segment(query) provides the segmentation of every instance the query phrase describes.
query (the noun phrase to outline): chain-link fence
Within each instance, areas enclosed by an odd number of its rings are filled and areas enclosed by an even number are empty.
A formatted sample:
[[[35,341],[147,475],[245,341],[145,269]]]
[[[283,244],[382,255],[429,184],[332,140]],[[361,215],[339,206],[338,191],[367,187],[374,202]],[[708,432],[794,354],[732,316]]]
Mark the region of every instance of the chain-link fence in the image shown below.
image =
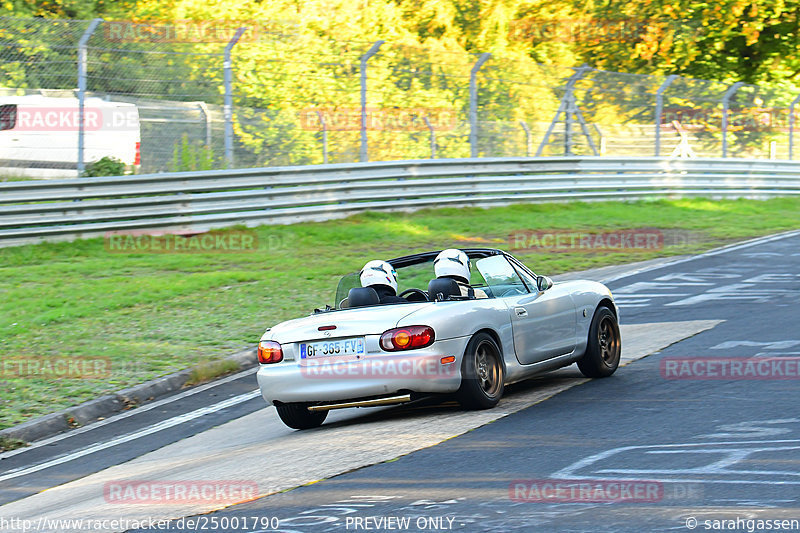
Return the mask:
[[[0,18],[0,177],[19,176],[53,177],[88,172],[105,155],[140,173],[203,169],[434,158],[573,155],[791,158],[798,96],[787,90],[667,76],[639,75],[538,64],[524,55],[508,57],[453,52],[432,44],[344,41],[325,36],[288,32],[279,23],[196,21],[166,25],[122,22]]]

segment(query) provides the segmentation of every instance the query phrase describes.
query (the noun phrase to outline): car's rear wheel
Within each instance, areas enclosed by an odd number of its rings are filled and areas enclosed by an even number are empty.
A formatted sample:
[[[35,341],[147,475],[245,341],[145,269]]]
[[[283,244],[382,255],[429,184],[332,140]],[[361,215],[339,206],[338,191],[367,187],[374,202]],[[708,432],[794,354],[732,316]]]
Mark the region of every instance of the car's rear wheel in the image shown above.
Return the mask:
[[[301,430],[314,428],[320,426],[327,417],[328,411],[320,411],[312,412],[307,409],[310,404],[304,403],[287,403],[285,404],[276,404],[276,409],[280,418],[288,427]]]
[[[500,348],[492,337],[488,333],[480,332],[471,339],[466,349],[461,367],[462,375],[461,385],[456,395],[457,399],[462,406],[468,409],[488,409],[497,405],[504,391],[504,372]]]
[[[605,306],[601,306],[596,311],[590,326],[587,348],[585,354],[578,362],[578,366],[582,374],[589,378],[607,377],[613,374],[619,366],[621,351],[621,339],[620,332],[616,317],[612,311]]]

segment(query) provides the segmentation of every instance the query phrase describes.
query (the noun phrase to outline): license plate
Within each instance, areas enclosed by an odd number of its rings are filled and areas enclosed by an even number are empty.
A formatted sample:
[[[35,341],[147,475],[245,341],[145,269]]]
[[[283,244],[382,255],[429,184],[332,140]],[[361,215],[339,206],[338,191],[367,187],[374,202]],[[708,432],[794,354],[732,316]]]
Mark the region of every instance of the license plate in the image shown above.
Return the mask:
[[[335,356],[360,355],[365,353],[364,337],[361,338],[350,338],[304,343],[300,343],[300,355],[301,359],[308,359],[320,357]]]

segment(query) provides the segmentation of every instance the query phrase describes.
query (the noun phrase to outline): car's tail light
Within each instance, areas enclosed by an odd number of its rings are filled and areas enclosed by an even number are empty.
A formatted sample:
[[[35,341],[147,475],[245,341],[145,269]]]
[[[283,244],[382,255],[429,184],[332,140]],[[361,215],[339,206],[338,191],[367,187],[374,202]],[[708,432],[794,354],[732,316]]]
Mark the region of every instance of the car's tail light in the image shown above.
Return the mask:
[[[142,144],[138,140],[135,144],[135,155],[134,162],[133,164],[137,166],[141,164],[141,156],[140,145]]]
[[[261,364],[277,363],[283,361],[283,355],[281,346],[278,342],[272,341],[261,341],[258,346],[258,359]]]
[[[380,342],[381,348],[386,351],[399,351],[426,347],[430,345],[434,342],[435,338],[434,330],[428,326],[409,326],[405,327],[392,329],[385,332],[381,335]]]

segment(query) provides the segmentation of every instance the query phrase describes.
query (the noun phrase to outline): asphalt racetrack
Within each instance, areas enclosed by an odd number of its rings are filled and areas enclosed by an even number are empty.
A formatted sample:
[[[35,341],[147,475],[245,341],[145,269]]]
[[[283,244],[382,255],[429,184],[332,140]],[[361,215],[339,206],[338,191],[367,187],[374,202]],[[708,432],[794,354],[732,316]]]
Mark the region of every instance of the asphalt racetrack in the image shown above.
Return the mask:
[[[248,372],[160,405],[28,449],[0,454],[0,520],[28,520],[42,531],[87,531],[40,520],[109,519],[152,521],[133,528],[108,523],[106,530],[165,531],[581,531],[800,530],[800,391],[800,231],[740,245],[606,281],[620,306],[625,365],[610,379],[586,380],[572,367],[511,387],[498,407],[490,411],[464,412],[451,402],[335,412],[321,428],[297,433],[284,427],[256,393],[254,375]],[[245,487],[227,501],[123,504],[109,495],[110,485],[132,481],[224,481]]]

